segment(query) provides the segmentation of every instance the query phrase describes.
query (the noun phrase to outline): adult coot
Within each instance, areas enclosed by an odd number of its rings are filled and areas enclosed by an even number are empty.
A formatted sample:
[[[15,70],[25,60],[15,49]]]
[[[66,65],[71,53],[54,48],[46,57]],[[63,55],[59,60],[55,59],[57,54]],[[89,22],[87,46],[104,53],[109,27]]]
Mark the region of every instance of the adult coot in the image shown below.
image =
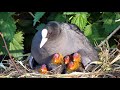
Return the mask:
[[[38,31],[35,35],[32,41],[31,50],[31,54],[36,62],[41,65],[44,64],[48,65],[51,61],[53,54],[57,53],[61,53],[63,56],[69,55],[73,53],[78,52],[81,54],[82,60],[83,65],[85,66],[92,61],[98,60],[98,54],[97,52],[90,43],[88,39],[87,39],[76,25],[66,23],[62,23],[54,21],[51,21],[46,24],[46,25],[42,30],[38,30]]]

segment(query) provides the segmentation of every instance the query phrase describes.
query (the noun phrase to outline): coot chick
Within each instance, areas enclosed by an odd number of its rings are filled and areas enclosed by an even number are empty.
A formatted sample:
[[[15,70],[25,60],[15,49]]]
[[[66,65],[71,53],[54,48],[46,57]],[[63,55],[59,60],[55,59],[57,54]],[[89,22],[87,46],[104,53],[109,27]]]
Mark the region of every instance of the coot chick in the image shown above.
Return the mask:
[[[55,53],[53,56],[51,61],[48,65],[49,71],[50,69],[53,73],[54,74],[61,74],[63,72],[65,65],[64,64],[63,55],[59,53]]]
[[[37,70],[42,74],[47,74],[48,73],[48,69],[46,65],[44,64]]]
[[[64,59],[66,66],[66,73],[68,73],[76,71],[84,71],[84,67],[82,63],[81,55],[80,54],[76,52],[76,53],[73,54],[65,57]],[[72,58],[69,57],[72,56]]]

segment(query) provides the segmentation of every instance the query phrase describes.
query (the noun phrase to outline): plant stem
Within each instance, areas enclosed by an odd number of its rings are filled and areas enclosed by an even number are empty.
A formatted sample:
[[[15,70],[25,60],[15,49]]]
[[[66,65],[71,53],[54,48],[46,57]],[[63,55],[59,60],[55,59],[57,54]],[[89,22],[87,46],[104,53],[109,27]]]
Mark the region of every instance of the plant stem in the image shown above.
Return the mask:
[[[32,12],[27,12],[33,17],[34,19],[34,14],[33,16]]]
[[[15,63],[7,47],[7,45],[4,38],[2,33],[0,31],[0,36],[1,36],[5,46],[5,48],[9,56],[11,61],[15,67],[16,70],[20,73],[21,73]]]

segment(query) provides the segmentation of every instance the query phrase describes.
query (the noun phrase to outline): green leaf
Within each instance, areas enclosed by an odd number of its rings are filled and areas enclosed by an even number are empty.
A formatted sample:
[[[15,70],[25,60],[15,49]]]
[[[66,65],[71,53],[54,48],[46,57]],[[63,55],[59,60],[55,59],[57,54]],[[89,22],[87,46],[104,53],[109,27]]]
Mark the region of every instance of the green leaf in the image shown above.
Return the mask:
[[[14,36],[14,37],[20,45],[21,44],[22,44],[24,39],[23,34],[23,33],[24,32],[21,31],[17,32]]]
[[[15,58],[23,55],[23,48],[24,50],[23,46],[23,42],[24,36],[23,38],[23,33],[24,32],[20,31],[15,34],[13,39],[10,43],[10,47],[9,48],[10,52],[12,55],[12,56],[16,57]],[[18,58],[21,59],[21,58],[22,57]]]
[[[38,25],[36,29],[38,30],[42,30],[44,28],[45,24],[43,23],[42,23]]]
[[[16,29],[16,27],[14,19],[12,17],[10,12],[0,12],[0,32],[2,32],[4,36],[7,41],[11,41],[13,39]]]
[[[47,19],[47,21],[53,21],[57,15],[59,13],[55,12],[54,12],[50,13],[50,14]]]
[[[93,23],[92,26],[92,33],[93,31],[92,36],[93,40],[100,41],[101,41],[103,36],[102,37],[102,33],[103,29],[101,24],[99,23]]]
[[[85,28],[84,32],[85,36],[89,36],[92,35],[92,25],[87,25]]]
[[[81,12],[65,12],[62,14],[67,15],[79,14]]]
[[[46,13],[44,12],[36,12],[34,18],[33,22],[33,26],[35,26],[36,22],[38,22],[41,17],[42,19],[42,16]]]
[[[64,17],[63,13],[59,12],[60,13],[53,12],[55,13],[51,13],[48,17],[47,20],[50,21],[56,21],[61,22],[65,22],[66,20],[65,15]]]
[[[75,24],[83,31],[86,25],[87,25],[87,21],[88,13],[84,12],[79,12],[81,13],[76,14],[74,18],[73,16],[71,23]]]
[[[106,38],[101,35],[101,34],[104,29],[103,29],[101,24],[99,23],[94,23],[90,25],[87,25],[85,28],[84,34],[88,37],[88,38],[93,45],[95,41],[96,42],[99,44],[101,41],[102,40]]]
[[[112,31],[120,25],[120,22],[115,22],[116,18],[116,14],[115,13],[111,13],[107,12],[103,14],[103,28],[105,28],[105,32],[104,33],[105,35],[109,35]]]
[[[65,20],[65,16],[64,18],[63,14],[57,14],[56,18],[55,16],[55,21],[64,22]]]
[[[116,12],[115,15],[116,13],[116,19],[115,17],[116,21],[118,19],[120,19],[120,12]]]

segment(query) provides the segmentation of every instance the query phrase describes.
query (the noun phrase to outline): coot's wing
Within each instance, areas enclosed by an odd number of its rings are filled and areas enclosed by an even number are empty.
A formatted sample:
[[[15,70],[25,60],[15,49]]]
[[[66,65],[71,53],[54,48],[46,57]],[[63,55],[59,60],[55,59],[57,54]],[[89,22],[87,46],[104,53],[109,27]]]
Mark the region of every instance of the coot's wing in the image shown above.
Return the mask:
[[[41,40],[42,40],[41,31],[39,30],[35,35],[32,41],[31,50],[31,55],[34,57],[35,61],[39,62],[40,58],[39,52]]]
[[[68,24],[70,25],[70,29],[75,31],[77,33],[82,37],[82,41],[83,40],[91,45],[90,42],[85,36],[83,32],[84,31],[81,31],[77,25],[73,24]]]
[[[29,59],[28,57],[29,63],[29,65],[32,70],[33,68],[33,56],[30,55]]]
[[[34,59],[32,55],[31,54],[28,58],[29,62],[29,65],[31,69],[35,69],[36,68],[38,64]]]
[[[93,46],[87,38],[86,36],[85,38],[85,35],[83,33],[76,25],[72,24],[64,24],[64,28],[67,28],[69,30],[73,30],[76,34],[75,36],[74,34],[74,39],[75,39],[76,36],[76,40],[74,40],[76,42],[74,42],[75,46],[79,47],[78,53],[79,52],[80,52],[82,56],[83,61],[82,59],[82,61],[84,65],[85,66],[92,61],[97,60],[98,60],[98,56],[97,52],[94,48]]]
[[[76,32],[78,34],[79,34],[81,40],[90,44],[89,40],[85,37],[83,33],[79,28],[78,26],[74,24],[62,23],[61,26],[62,29],[65,30],[72,30]]]
[[[79,34],[82,33],[83,35],[83,31],[81,31],[77,25],[73,24],[69,24],[71,30],[73,30],[77,33]]]

